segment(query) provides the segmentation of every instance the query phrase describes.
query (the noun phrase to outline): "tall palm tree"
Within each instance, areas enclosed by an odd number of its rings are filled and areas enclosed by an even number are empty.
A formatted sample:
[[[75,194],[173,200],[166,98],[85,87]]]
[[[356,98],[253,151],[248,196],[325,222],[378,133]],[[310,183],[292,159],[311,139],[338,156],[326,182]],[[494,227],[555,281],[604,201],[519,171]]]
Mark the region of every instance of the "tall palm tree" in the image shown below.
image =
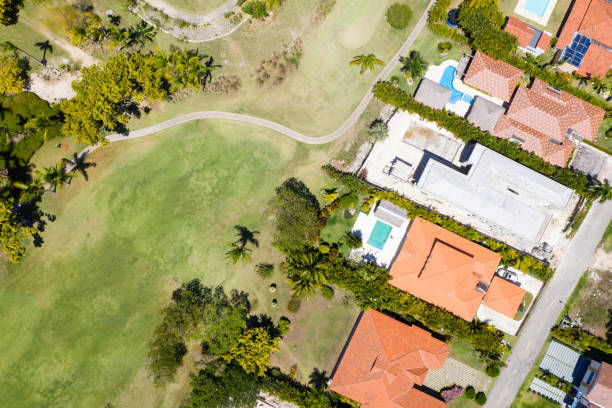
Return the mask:
[[[427,64],[422,57],[418,51],[412,51],[409,57],[400,57],[400,62],[402,65],[401,70],[407,77],[412,78],[416,78],[422,75],[423,71],[427,68]]]
[[[129,40],[129,35],[128,31],[122,28],[118,28],[114,26],[110,26],[109,38],[111,42],[109,45],[109,47],[121,49],[126,46]]]
[[[64,158],[63,161],[69,168],[69,172],[76,172],[82,174],[85,180],[88,181],[88,176],[87,169],[90,167],[95,167],[97,163],[91,162],[86,162],[85,160],[87,156],[84,154],[80,155],[74,151],[72,159]]]
[[[310,250],[288,258],[284,266],[286,268],[288,276],[288,281],[293,287],[292,291],[297,295],[303,297],[309,297],[315,293],[316,289],[320,288],[327,282],[326,271],[320,252],[314,250]]]
[[[63,162],[60,162],[53,167],[46,167],[40,170],[36,170],[34,173],[36,180],[42,182],[42,183],[51,187],[53,192],[56,192],[58,188],[61,189],[64,185],[69,183],[72,178],[76,177],[76,174],[71,174],[67,173]]]
[[[13,182],[13,186],[22,191],[19,197],[19,204],[25,204],[30,203],[34,201],[39,198],[44,190],[43,184],[35,180],[29,183],[17,182],[19,181]]]
[[[379,59],[374,54],[370,54],[366,55],[359,55],[354,57],[348,65],[355,66],[361,66],[360,74],[363,74],[367,69],[372,71],[375,69],[375,65],[384,65],[383,61]]]
[[[371,124],[370,129],[368,133],[376,139],[381,140],[385,139],[388,135],[388,126],[383,120],[379,119],[377,119]]]
[[[213,64],[213,59],[205,55],[199,55],[197,50],[187,50],[183,51],[177,50],[172,54],[170,61],[172,66],[171,79],[175,88],[189,87],[196,90],[205,85],[205,81],[210,78],[212,69],[213,70],[219,66]],[[208,61],[203,65],[201,61],[208,57]]]
[[[307,276],[301,275],[289,275],[286,282],[293,286],[291,291],[297,296],[308,298],[315,295],[316,291],[321,286]]]
[[[74,45],[78,45],[82,43],[87,37],[87,31],[85,27],[77,26],[70,33],[71,39],[71,43]]]
[[[129,40],[126,45],[130,45],[136,43],[142,48],[147,42],[152,42],[156,36],[157,32],[154,27],[148,24],[142,19],[138,24],[133,25],[128,28],[128,36]]]
[[[226,242],[228,249],[225,254],[225,260],[232,263],[234,265],[241,260],[251,263],[252,261],[250,255],[251,249],[245,246],[240,245],[234,242]]]
[[[239,225],[235,225],[234,228],[237,231],[238,239],[235,243],[243,247],[250,243],[259,248],[259,241],[254,237],[259,234],[259,231],[252,231],[245,227]]]
[[[37,133],[41,133],[44,141],[46,141],[50,131],[53,129],[59,128],[61,124],[61,119],[57,116],[38,116],[32,118],[28,120],[24,126],[24,129],[33,131]]]
[[[44,66],[43,62],[39,60],[29,53],[24,50],[19,48],[9,41],[5,41],[2,43],[0,43],[0,48],[5,52],[15,53],[20,52],[25,55],[27,56],[42,66]]]
[[[43,64],[43,65],[47,65],[46,54],[48,51],[51,55],[53,52],[53,47],[50,43],[49,40],[46,40],[42,42],[36,42],[35,45],[37,47],[43,52],[43,55],[41,60]]]
[[[598,182],[592,185],[592,193],[594,198],[599,200],[600,202],[604,202],[608,200],[612,199],[612,189],[607,179],[602,182]]]

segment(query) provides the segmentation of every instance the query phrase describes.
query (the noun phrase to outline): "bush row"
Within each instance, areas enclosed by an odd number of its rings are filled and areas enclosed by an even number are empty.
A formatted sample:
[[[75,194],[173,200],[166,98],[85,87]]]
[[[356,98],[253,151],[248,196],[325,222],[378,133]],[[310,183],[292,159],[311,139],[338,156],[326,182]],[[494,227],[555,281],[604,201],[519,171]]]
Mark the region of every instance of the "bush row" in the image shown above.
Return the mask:
[[[425,208],[394,192],[382,190],[373,187],[361,180],[349,174],[342,173],[330,165],[326,165],[322,168],[332,178],[350,188],[364,193],[368,193],[377,198],[389,201],[406,210],[409,218],[420,217],[444,228],[471,241],[478,243],[501,255],[501,264],[514,267],[541,280],[548,280],[553,274],[553,270],[546,264],[530,256],[517,251],[505,244],[484,236],[472,228],[462,224],[452,218],[441,215],[434,210]]]
[[[551,332],[552,336],[561,341],[579,350],[584,351],[590,349],[596,349],[612,356],[612,345],[605,340],[579,328],[571,327],[565,328],[555,327]]]
[[[471,46],[493,57],[504,61],[522,70],[531,77],[539,78],[554,87],[565,91],[594,105],[601,107],[610,114],[612,110],[605,101],[583,90],[576,88],[569,81],[561,72],[548,70],[522,58],[512,53],[492,53],[492,51],[497,49],[499,43],[504,42],[502,38],[496,39],[494,36],[486,41],[482,40],[477,42],[475,38],[469,38],[458,31],[448,26],[445,21],[451,2],[450,0],[438,0],[429,13],[428,25],[432,31],[439,35],[449,38],[459,43],[466,44]],[[507,34],[504,30],[499,30],[500,37]],[[485,47],[489,42],[492,47]],[[472,31],[472,35],[476,34]]]
[[[444,110],[437,110],[420,103],[407,93],[390,82],[380,81],[374,87],[374,96],[382,102],[393,106],[399,109],[415,113],[427,120],[434,122],[441,127],[446,129],[465,142],[477,142],[538,172],[548,176],[560,183],[574,190],[579,194],[590,199],[596,199],[600,198],[598,189],[592,187],[597,186],[597,181],[589,178],[583,173],[574,169],[557,167],[545,161],[534,153],[524,150],[517,144],[505,139],[500,139],[477,127],[451,112]]]

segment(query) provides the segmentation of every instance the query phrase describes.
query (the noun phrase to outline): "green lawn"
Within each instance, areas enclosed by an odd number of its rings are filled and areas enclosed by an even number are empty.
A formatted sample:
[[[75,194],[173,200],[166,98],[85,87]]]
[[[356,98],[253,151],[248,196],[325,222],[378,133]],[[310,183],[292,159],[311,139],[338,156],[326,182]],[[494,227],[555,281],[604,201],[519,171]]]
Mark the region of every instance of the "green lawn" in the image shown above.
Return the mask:
[[[479,360],[476,352],[472,344],[467,342],[457,342],[449,344],[450,352],[450,357],[463,363],[475,369],[480,371],[485,372],[486,366],[481,360]]]
[[[539,24],[524,17],[514,13],[514,10],[517,4],[517,0],[501,0],[498,2],[501,12],[508,16],[513,16],[524,21],[538,29],[547,31],[554,36],[557,36],[559,30],[562,22],[573,0],[558,0],[550,17],[546,26],[539,25]]]
[[[226,0],[164,0],[167,4],[172,6],[179,10],[194,14],[206,14],[211,12],[215,10],[228,1]]]
[[[433,32],[426,26],[416,39],[410,51],[418,51],[429,65],[438,65],[447,60],[459,60],[463,54],[471,52],[470,48],[465,45],[459,44],[452,41]],[[400,87],[411,94],[416,90],[421,78],[416,78],[411,85],[407,83],[404,74],[401,72],[399,64],[393,71],[389,77],[390,78],[394,76],[398,78]],[[452,47],[448,54],[442,55],[438,50],[437,45],[441,42],[451,42]]]
[[[43,248],[31,248],[23,264],[0,267],[0,309],[0,344],[3,354],[0,364],[0,388],[5,406],[34,407],[103,407],[109,401],[116,407],[177,407],[188,391],[188,368],[180,371],[177,382],[159,390],[147,379],[144,364],[147,346],[160,315],[160,309],[179,282],[197,277],[207,284],[221,284],[249,291],[255,313],[265,313],[276,319],[285,314],[290,291],[279,271],[270,279],[262,280],[254,274],[252,265],[240,264],[232,268],[223,261],[224,241],[233,239],[232,225],[238,224],[261,231],[259,248],[253,252],[254,262],[280,262],[279,253],[270,246],[272,225],[266,205],[278,184],[289,175],[301,177],[317,192],[327,181],[317,167],[328,157],[331,146],[308,148],[270,131],[222,121],[200,121],[179,126],[155,136],[111,144],[91,155],[98,165],[90,171],[89,183],[80,178],[59,194],[46,194],[42,208],[58,218],[46,226]],[[295,323],[290,332],[302,330],[307,342],[291,349],[284,343],[282,352],[292,352],[299,361],[303,354],[308,361],[303,366],[329,367],[338,355],[326,355],[341,347],[354,320],[357,308],[339,298],[332,302],[320,301],[317,307],[325,309],[323,313],[308,314],[309,303],[305,301],[300,312],[306,315]],[[51,149],[36,156],[33,161],[47,160],[56,152]],[[278,291],[271,295],[268,289],[271,282],[278,283]],[[278,298],[278,308],[271,308],[272,298]],[[317,335],[309,335],[315,327]]]
[[[597,139],[594,144],[610,154],[612,154],[612,137],[605,137],[605,133],[608,129],[612,127],[612,118],[608,118],[603,121],[598,131],[597,135]]]
[[[603,236],[602,243],[603,247],[606,252],[612,252],[612,221],[611,221],[605,231]]]

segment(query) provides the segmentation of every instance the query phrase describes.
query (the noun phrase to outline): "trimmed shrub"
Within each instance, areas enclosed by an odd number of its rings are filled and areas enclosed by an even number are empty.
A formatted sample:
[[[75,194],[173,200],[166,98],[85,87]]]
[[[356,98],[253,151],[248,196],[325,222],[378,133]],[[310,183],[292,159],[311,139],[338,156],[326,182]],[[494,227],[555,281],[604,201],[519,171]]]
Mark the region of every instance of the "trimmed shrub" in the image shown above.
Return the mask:
[[[256,265],[255,270],[258,275],[263,278],[268,278],[273,274],[274,270],[274,265],[270,263],[260,263]]]
[[[412,12],[409,6],[405,4],[399,3],[395,3],[387,9],[386,15],[387,21],[393,28],[401,30],[407,27],[412,17]]]
[[[555,327],[551,333],[553,337],[581,351],[585,351],[589,349],[596,349],[608,354],[612,354],[612,344],[608,343],[605,339],[600,338],[588,332],[575,327],[571,327],[565,328]]]
[[[278,328],[280,335],[282,336],[286,335],[289,331],[291,325],[291,321],[286,317],[284,317],[284,316],[280,318]]]
[[[495,377],[499,376],[500,372],[500,371],[499,367],[495,366],[488,366],[486,370],[487,374],[491,377],[495,378]]]
[[[277,285],[273,283],[269,286],[269,289],[270,293],[275,293],[277,289]]]
[[[362,211],[367,213],[370,209],[370,204],[368,202],[364,202],[366,203],[363,203],[361,209]]]
[[[474,399],[476,395],[476,391],[475,390],[472,386],[468,386],[465,391],[465,394],[466,398],[470,399]]]
[[[483,405],[487,402],[487,398],[484,392],[480,392],[476,395],[475,400],[478,404],[482,406]]]
[[[289,301],[287,306],[287,310],[291,313],[296,313],[299,311],[301,304],[301,297],[297,296],[298,295],[293,294]]]
[[[464,391],[462,387],[457,385],[447,389],[442,390],[441,393],[440,393],[445,403],[448,403],[462,395]]]
[[[333,299],[334,295],[334,290],[331,286],[327,285],[325,285],[321,287],[320,292],[321,290],[321,295],[326,299],[330,300]]]
[[[356,195],[354,194],[346,194],[340,198],[340,204],[342,208],[347,208],[356,206],[358,203],[358,199]]]
[[[266,3],[262,1],[256,0],[252,0],[245,3],[242,7],[242,11],[250,15],[255,18],[260,19],[264,18],[267,14]]]
[[[329,253],[330,249],[329,245],[324,243],[321,243],[318,248],[320,253],[325,254]]]
[[[451,50],[452,46],[453,45],[449,42],[441,42],[437,44],[438,51],[442,54],[446,54]]]

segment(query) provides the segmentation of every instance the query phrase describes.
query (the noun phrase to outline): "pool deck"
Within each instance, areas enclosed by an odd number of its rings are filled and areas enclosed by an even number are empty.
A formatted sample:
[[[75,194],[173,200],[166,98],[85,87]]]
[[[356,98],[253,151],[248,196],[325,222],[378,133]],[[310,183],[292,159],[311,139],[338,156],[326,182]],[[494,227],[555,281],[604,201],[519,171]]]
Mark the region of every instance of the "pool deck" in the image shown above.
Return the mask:
[[[362,247],[351,251],[350,257],[354,259],[359,259],[374,260],[380,266],[388,267],[393,260],[402,242],[409,224],[409,219],[404,219],[400,227],[391,226],[392,229],[384,245],[382,250],[381,250],[367,243],[377,221],[385,222],[376,217],[373,209],[367,214],[361,211],[352,229],[352,232],[361,235],[363,243]]]
[[[479,96],[501,106],[503,103],[502,99],[495,98],[466,85],[459,78],[454,78],[451,86],[461,93],[466,94],[472,97]],[[447,60],[439,65],[430,65],[424,77],[433,81],[439,84],[447,67],[451,66],[456,68],[458,64],[458,61],[452,60]],[[465,116],[472,104],[462,100],[455,103],[446,102],[445,110],[455,113],[460,116]]]
[[[549,0],[547,7],[543,15],[539,16],[525,9],[525,6],[528,1],[535,1],[540,2],[545,0],[518,0],[517,4],[513,12],[525,18],[543,26],[547,26],[549,20],[556,5],[557,0]]]

